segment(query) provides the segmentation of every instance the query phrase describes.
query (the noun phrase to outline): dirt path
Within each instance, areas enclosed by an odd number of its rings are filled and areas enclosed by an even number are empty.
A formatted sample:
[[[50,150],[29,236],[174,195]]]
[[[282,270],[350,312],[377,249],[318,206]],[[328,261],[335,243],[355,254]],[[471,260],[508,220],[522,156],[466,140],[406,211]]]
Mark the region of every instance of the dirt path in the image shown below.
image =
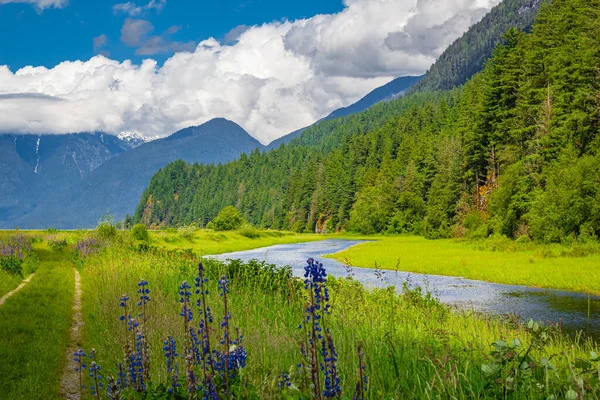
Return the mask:
[[[66,363],[61,382],[61,388],[60,393],[63,398],[71,400],[78,400],[82,397],[79,385],[79,375],[75,370],[77,366],[74,360],[74,354],[79,348],[81,342],[83,325],[82,310],[82,297],[81,280],[79,271],[75,270],[75,291],[73,305],[73,320],[71,328],[70,340],[66,355]]]
[[[30,275],[24,280],[22,282],[18,287],[6,294],[2,297],[0,299],[0,306],[2,306],[8,298],[15,294],[30,282],[33,277],[34,277],[35,273],[34,273]]]

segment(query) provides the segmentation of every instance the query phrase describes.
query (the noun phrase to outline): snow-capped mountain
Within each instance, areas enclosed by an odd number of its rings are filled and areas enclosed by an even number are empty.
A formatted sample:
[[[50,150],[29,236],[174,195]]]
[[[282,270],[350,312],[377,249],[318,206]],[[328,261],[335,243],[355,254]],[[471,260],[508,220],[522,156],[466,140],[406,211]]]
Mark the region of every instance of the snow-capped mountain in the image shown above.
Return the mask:
[[[160,138],[157,136],[147,137],[143,136],[136,132],[122,132],[117,135],[117,137],[128,144],[133,148],[137,147],[143,144]]]

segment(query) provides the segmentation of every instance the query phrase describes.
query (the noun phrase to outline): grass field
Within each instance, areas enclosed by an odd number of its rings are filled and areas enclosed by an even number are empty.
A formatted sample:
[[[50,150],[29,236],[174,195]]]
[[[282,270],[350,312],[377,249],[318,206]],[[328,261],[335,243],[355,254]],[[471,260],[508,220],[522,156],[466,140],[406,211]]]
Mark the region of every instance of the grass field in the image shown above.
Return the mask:
[[[0,309],[0,397],[4,399],[52,399],[59,398],[59,379],[63,370],[68,340],[68,331],[71,325],[71,308],[74,286],[73,268],[67,253],[53,253],[40,245],[35,247],[41,262],[35,278],[20,291],[8,300]]]
[[[460,276],[471,279],[500,283],[559,289],[600,294],[600,253],[596,253],[596,245],[579,247],[556,245],[520,244],[509,240],[490,240],[475,242],[452,240],[428,240],[421,237],[409,236],[371,237],[373,242],[361,244],[331,256],[336,260],[349,262],[354,266],[371,268],[375,266],[385,269],[398,269],[402,271],[441,275]]]
[[[258,236],[254,238],[246,237],[235,231],[227,232],[217,232],[209,230],[197,230],[191,238],[184,238],[176,232],[158,231],[151,231],[150,233],[153,245],[170,249],[191,249],[196,253],[202,256],[219,254],[247,250],[281,244],[288,244],[323,240],[327,238],[322,235],[312,234],[300,234],[289,232],[257,230],[253,233]]]
[[[368,376],[368,399],[402,399],[452,398],[461,399],[582,398],[599,399],[600,389],[598,346],[590,340],[562,335],[559,331],[537,330],[512,318],[499,318],[452,310],[417,289],[397,295],[394,290],[367,291],[355,281],[328,279],[330,315],[322,315],[336,349],[337,371],[342,389],[342,398],[352,398],[361,371]],[[83,294],[83,342],[87,354],[95,348],[96,360],[102,369],[106,388],[108,376],[117,376],[117,365],[124,360],[123,345],[132,342],[132,333],[121,319],[120,299],[126,292],[130,299],[128,312],[138,319],[139,281],[147,279],[150,299],[141,319],[149,352],[152,390],[162,390],[157,384],[170,385],[173,372],[168,373],[163,341],[171,335],[177,343],[177,366],[181,391],[185,389],[186,361],[182,356],[185,340],[180,287],[182,280],[192,283],[192,325],[198,326],[198,310],[193,282],[197,274],[196,260],[168,250],[187,248],[201,254],[214,254],[284,243],[293,243],[332,238],[361,238],[352,236],[318,236],[262,231],[252,239],[234,232],[197,231],[190,240],[175,232],[151,232],[150,249],[132,240],[128,232],[118,232],[113,239],[103,239],[104,248],[76,264],[81,273]],[[217,338],[223,337],[224,304],[216,283],[223,273],[230,279],[228,301],[231,328],[238,327],[244,336],[243,345],[247,351],[247,364],[238,378],[235,398],[261,399],[282,398],[307,398],[312,390],[296,364],[304,363],[299,344],[305,337],[307,301],[311,298],[296,278],[256,265],[230,265],[207,260],[207,301],[215,318],[210,330],[216,348],[224,349]],[[37,233],[32,233],[40,263],[34,279],[0,308],[0,399],[59,399],[60,378],[64,370],[71,323],[74,282],[72,251],[77,240],[95,235],[91,232]],[[599,265],[595,247],[544,246],[503,241],[465,242],[452,240],[432,241],[414,237],[362,237],[376,242],[362,244],[334,256],[339,259],[349,258],[355,266],[395,268],[399,259],[399,269],[493,280],[508,279],[511,271],[519,281],[507,283],[545,282],[553,287],[580,282],[584,288],[597,287],[594,265]],[[47,243],[58,236],[70,242],[65,251],[50,251]],[[279,387],[282,372],[288,375],[290,386]],[[363,369],[359,368],[358,347],[364,349]],[[587,279],[573,280],[581,265]],[[93,398],[90,380],[83,398]],[[146,398],[172,398],[164,392]],[[124,398],[144,398],[131,392]],[[107,398],[105,390],[99,398]]]
[[[23,278],[17,275],[14,275],[4,271],[0,270],[0,298],[6,294],[17,287],[21,282]]]

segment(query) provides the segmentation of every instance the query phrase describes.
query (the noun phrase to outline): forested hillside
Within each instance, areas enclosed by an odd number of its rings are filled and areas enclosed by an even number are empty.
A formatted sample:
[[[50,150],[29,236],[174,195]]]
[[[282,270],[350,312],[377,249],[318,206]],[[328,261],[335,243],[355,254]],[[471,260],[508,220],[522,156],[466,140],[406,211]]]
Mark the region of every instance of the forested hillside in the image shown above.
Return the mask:
[[[501,41],[502,36],[511,28],[528,31],[534,21],[541,3],[545,0],[504,0],[490,11],[483,19],[474,25],[460,38],[453,43],[446,49],[427,73],[424,78],[413,87],[411,91],[447,90],[462,85],[475,74],[481,70],[495,48]]]
[[[365,233],[385,232],[422,234],[434,238],[457,235],[484,236],[495,233],[512,237],[529,236],[541,241],[560,241],[577,236],[588,238],[600,233],[600,0],[555,0],[549,5],[543,4],[530,34],[511,29],[484,69],[461,88],[442,92],[420,93],[374,107],[361,114],[325,122],[311,128],[288,145],[267,153],[257,151],[234,162],[218,166],[171,164],[154,176],[136,211],[136,219],[150,225],[207,224],[225,205],[235,205],[255,225],[301,231],[330,231],[347,229]]]

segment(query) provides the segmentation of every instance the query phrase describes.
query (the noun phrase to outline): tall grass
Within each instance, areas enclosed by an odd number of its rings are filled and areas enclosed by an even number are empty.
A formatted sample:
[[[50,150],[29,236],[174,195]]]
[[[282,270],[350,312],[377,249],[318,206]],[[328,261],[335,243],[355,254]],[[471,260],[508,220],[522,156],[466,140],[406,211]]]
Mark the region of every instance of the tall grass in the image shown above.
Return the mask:
[[[502,319],[451,310],[420,290],[406,290],[399,296],[393,289],[368,291],[355,281],[329,278],[327,284],[330,292],[331,314],[326,317],[338,354],[338,373],[342,383],[342,397],[351,399],[362,370],[368,377],[368,398],[536,398],[552,395],[560,397],[586,394],[587,398],[598,398],[597,361],[591,353],[595,348],[594,343],[577,338],[573,340],[535,325],[526,326],[511,318]],[[305,336],[299,326],[305,319],[306,293],[301,284],[284,270],[277,270],[255,263],[245,265],[240,263],[226,264],[207,260],[206,271],[210,278],[208,301],[213,309],[213,315],[223,315],[223,307],[218,295],[217,277],[224,273],[230,277],[229,310],[232,314],[231,326],[238,326],[244,334],[244,345],[248,352],[248,362],[242,376],[248,391],[261,398],[298,397],[302,379],[297,367],[302,360],[299,344]],[[184,341],[179,288],[182,281],[192,282],[197,268],[193,259],[154,252],[134,252],[122,246],[109,248],[85,261],[82,271],[84,291],[85,348],[96,348],[98,362],[106,370],[115,367],[123,358],[122,344],[127,334],[120,321],[119,300],[124,293],[133,294],[141,277],[149,282],[151,300],[147,307],[147,340],[152,354],[162,354],[165,338],[172,336],[179,344]],[[155,357],[151,365],[152,378],[158,382],[169,382],[166,361],[161,357]],[[359,345],[363,352],[364,371],[359,368]],[[279,387],[283,372],[291,386]]]

